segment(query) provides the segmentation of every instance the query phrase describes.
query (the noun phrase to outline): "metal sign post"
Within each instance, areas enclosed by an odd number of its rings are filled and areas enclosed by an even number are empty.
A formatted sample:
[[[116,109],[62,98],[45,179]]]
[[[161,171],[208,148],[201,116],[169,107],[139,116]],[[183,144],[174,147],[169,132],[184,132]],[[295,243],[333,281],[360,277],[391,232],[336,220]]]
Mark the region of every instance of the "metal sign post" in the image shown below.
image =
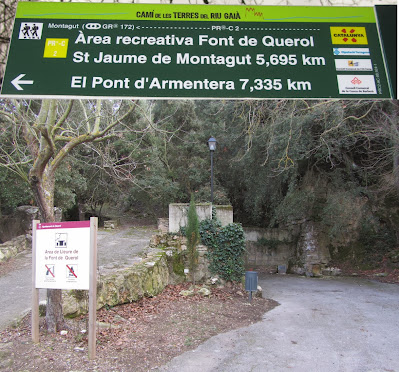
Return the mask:
[[[194,5],[19,2],[2,90],[3,95],[14,97],[117,97],[126,98],[141,97],[164,98],[343,98],[389,98],[394,97],[386,70],[374,8],[368,7],[237,6]]]

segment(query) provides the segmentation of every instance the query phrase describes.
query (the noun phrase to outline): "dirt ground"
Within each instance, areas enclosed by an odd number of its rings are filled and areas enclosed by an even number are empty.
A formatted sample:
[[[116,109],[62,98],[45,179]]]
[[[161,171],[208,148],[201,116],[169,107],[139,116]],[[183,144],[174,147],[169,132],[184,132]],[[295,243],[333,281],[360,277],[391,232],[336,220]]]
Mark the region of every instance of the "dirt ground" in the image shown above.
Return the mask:
[[[97,340],[96,359],[89,361],[87,351],[87,317],[67,320],[65,328],[67,335],[50,335],[45,332],[44,318],[40,320],[40,344],[32,344],[30,329],[30,316],[25,317],[16,328],[9,328],[0,332],[0,371],[148,371],[164,364],[179,354],[197,347],[200,343],[217,334],[252,324],[261,320],[264,313],[278,305],[275,301],[256,297],[249,303],[247,294],[239,287],[226,287],[222,289],[212,289],[211,297],[204,297],[198,294],[190,297],[185,297],[179,293],[191,285],[187,283],[180,285],[167,287],[163,293],[153,298],[145,298],[138,302],[101,310],[97,312]]]

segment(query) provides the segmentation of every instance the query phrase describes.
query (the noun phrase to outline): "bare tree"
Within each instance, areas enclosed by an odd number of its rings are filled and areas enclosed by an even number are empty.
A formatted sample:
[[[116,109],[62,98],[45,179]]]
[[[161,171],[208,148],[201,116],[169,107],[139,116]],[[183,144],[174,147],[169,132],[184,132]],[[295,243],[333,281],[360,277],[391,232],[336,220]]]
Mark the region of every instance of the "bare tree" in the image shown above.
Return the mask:
[[[0,0],[0,86],[1,86],[4,74],[5,65],[7,60],[8,48],[10,42],[11,34],[12,27],[18,1],[16,0]]]
[[[2,143],[0,149],[0,166],[8,168],[16,173],[29,183],[35,197],[43,222],[54,222],[54,205],[55,173],[67,156],[79,145],[105,140],[111,136],[117,135],[116,128],[122,126],[122,122],[127,119],[138,106],[137,102],[127,101],[60,101],[54,100],[32,101],[1,101],[0,121],[2,125],[1,134]],[[49,332],[56,332],[63,323],[61,290],[48,290],[48,303],[46,317],[47,328]]]

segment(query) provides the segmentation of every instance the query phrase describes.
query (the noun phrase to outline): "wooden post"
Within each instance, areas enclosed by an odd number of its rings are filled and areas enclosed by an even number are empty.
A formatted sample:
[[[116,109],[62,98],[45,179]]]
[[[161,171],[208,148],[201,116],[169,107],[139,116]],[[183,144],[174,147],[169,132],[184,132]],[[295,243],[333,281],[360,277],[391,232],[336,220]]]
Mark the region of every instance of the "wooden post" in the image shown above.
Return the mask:
[[[96,305],[97,283],[97,241],[98,217],[91,217],[90,220],[90,269],[89,300],[89,319],[88,342],[88,351],[89,359],[94,359],[96,356]]]
[[[32,340],[35,344],[39,342],[39,289],[35,288],[36,276],[36,232],[37,224],[41,222],[37,220],[33,220],[32,223],[32,305],[31,322],[31,326]]]

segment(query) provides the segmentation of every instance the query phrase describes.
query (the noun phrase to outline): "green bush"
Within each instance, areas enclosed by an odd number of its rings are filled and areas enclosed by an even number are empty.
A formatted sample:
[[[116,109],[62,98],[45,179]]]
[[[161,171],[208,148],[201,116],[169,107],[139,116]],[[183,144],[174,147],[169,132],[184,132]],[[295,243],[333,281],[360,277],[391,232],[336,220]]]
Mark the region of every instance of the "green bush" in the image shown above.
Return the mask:
[[[282,202],[276,207],[275,211],[275,215],[270,225],[272,226],[276,223],[280,223],[285,224],[293,221],[302,219],[305,217],[312,217],[314,213],[315,206],[316,196],[314,192],[309,190],[295,190],[288,193]]]
[[[382,260],[383,256],[393,249],[396,245],[396,238],[394,232],[386,226],[382,224],[375,218],[364,218],[361,223],[359,241],[362,246],[362,252],[366,260],[370,260],[374,255],[374,258],[378,260]]]
[[[241,224],[233,223],[223,227],[217,219],[212,220],[205,220],[200,223],[200,232],[202,243],[208,247],[208,256],[210,263],[209,269],[213,273],[218,275],[223,279],[227,281],[240,281],[245,271],[244,264],[243,255],[245,251],[245,243],[244,232]]]

